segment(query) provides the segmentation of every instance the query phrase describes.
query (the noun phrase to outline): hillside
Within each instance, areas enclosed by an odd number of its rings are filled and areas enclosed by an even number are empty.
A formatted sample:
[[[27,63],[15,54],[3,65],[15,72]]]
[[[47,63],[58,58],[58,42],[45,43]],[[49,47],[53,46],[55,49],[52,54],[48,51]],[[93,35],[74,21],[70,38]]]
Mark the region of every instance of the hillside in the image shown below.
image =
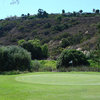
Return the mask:
[[[12,44],[16,45],[18,40],[23,39],[27,40],[36,38],[40,39],[42,44],[46,43],[48,44],[51,58],[55,58],[64,48],[73,48],[77,49],[78,48],[82,48],[83,50],[88,49],[95,49],[96,47],[97,40],[98,36],[98,30],[97,25],[100,21],[100,17],[98,16],[93,16],[87,17],[83,16],[77,17],[67,17],[62,15],[56,14],[52,14],[47,18],[35,18],[31,16],[29,16],[26,18],[22,18],[22,17],[14,19],[10,19],[0,20],[0,45],[12,45]],[[65,44],[62,44],[62,40],[63,42]]]

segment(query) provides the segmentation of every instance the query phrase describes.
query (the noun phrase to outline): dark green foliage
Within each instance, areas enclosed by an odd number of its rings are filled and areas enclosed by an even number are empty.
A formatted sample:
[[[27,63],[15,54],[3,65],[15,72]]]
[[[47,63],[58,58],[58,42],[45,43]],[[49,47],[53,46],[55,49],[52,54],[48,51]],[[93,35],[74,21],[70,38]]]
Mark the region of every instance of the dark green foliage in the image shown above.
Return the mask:
[[[41,45],[39,40],[35,39],[36,40],[30,40],[26,41],[22,40],[18,41],[18,45],[22,47],[28,51],[31,52],[32,58],[33,59],[38,59],[47,58],[48,56],[48,49],[47,45],[42,45],[44,46]]]
[[[67,37],[69,38],[63,38],[61,43],[61,47],[65,48],[66,47],[72,44],[72,40],[71,37]]]
[[[24,14],[21,15],[22,19],[26,19],[28,17]]]
[[[57,16],[56,20],[58,21],[56,22],[61,22],[62,20],[62,16]]]
[[[79,13],[82,14],[83,12],[83,10],[80,10]]]
[[[78,15],[77,14],[74,10],[73,15],[74,16]]]
[[[0,71],[6,71],[19,70],[23,71],[26,70],[30,70],[31,58],[31,57],[30,53],[23,49],[23,48],[15,46],[9,46],[5,47],[0,47]]]
[[[25,26],[19,26],[18,29],[19,31],[24,32],[25,30]]]
[[[98,24],[97,22],[97,26],[96,24],[98,31],[99,35],[100,33],[100,22]],[[100,36],[99,37],[100,39]]]
[[[50,28],[51,26],[51,24],[50,23],[46,23],[44,26],[44,28]]]
[[[64,28],[60,25],[55,25],[57,26],[54,26],[51,28],[55,31],[62,31],[63,29]]]
[[[48,48],[47,44],[44,44],[42,47],[42,56],[43,58],[47,58],[48,56]]]
[[[94,12],[97,14],[99,14],[100,12],[100,10],[98,9]]]
[[[28,13],[27,15],[29,18],[30,14],[30,13]]]
[[[47,18],[48,17],[48,13],[42,9],[39,9],[38,12],[37,17],[40,18],[45,18],[46,17]]]
[[[24,41],[26,42],[21,42],[21,44],[19,44],[19,45],[28,51],[31,52],[32,58],[33,59],[40,59],[42,56],[42,50],[38,41],[34,42],[35,41]]]
[[[72,42],[73,44],[77,44],[80,43],[83,38],[83,34],[80,32],[71,37],[73,38]]]
[[[97,62],[100,66],[100,49],[92,51],[91,51],[90,55],[90,59],[91,59],[95,62]]]
[[[68,29],[70,27],[66,24],[62,24],[58,25],[52,26],[52,30],[57,31],[63,31],[64,29]]]
[[[54,40],[61,40],[62,38],[66,38],[71,36],[69,33],[65,32],[61,34],[56,36],[55,38],[54,36]]]
[[[97,25],[97,28],[100,29],[100,21]]]
[[[99,34],[96,42],[96,49],[99,50],[100,50],[100,36]]]
[[[39,64],[41,63],[36,60],[35,60],[31,62],[32,66],[31,64],[32,68],[31,66],[31,71],[39,71],[39,68],[43,65]]]
[[[63,14],[65,14],[65,10],[63,8],[62,13]]]
[[[0,75],[13,75],[22,74],[24,71],[23,72],[18,70],[17,71],[13,70],[15,71],[5,71],[1,72],[0,70]],[[25,72],[26,72],[26,71],[25,70]]]
[[[94,67],[81,66],[82,67],[76,66],[78,67],[71,67],[65,68],[63,67],[57,70],[60,72],[74,72],[72,71],[77,72],[100,72],[100,68],[98,67],[96,67],[92,66]]]
[[[61,54],[59,58],[57,63],[57,67],[58,69],[64,67],[66,68],[70,66],[76,66],[89,65],[89,64],[86,57],[81,51],[73,50],[64,50]]]

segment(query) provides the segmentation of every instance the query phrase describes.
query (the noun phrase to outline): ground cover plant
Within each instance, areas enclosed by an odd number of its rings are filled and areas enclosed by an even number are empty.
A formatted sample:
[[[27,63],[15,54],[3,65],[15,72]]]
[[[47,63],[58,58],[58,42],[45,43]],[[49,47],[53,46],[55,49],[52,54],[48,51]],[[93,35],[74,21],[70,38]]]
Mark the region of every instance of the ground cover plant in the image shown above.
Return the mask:
[[[56,71],[56,65],[57,61],[55,60],[39,60],[40,65],[41,63],[40,71]]]
[[[26,74],[12,75],[0,75],[0,100],[100,100],[100,94],[99,96],[100,90],[100,73],[94,72],[77,72],[63,73],[51,72],[44,72],[40,73],[40,72],[38,73],[30,73]]]

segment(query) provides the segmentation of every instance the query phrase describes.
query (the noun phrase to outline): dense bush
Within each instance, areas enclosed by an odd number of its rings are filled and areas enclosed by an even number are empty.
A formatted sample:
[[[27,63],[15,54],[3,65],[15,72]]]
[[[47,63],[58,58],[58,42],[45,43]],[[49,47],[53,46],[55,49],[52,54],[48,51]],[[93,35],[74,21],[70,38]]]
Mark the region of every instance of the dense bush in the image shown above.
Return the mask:
[[[78,66],[85,65],[89,65],[89,64],[86,57],[81,51],[73,50],[64,50],[61,54],[59,58],[58,57],[57,68],[60,68],[65,67],[66,68],[70,66]]]
[[[61,47],[65,48],[66,47],[72,45],[72,38],[70,37],[66,38],[63,38],[61,43]]]
[[[31,67],[31,71],[39,71],[39,68],[43,65],[39,64],[41,63],[36,60],[34,60],[33,62],[32,60]]]
[[[56,61],[54,60],[41,60],[39,61],[41,65],[41,68],[38,70],[43,71],[56,71]]]
[[[6,71],[19,70],[23,71],[26,70],[30,70],[31,58],[31,57],[30,53],[23,49],[23,48],[15,46],[8,46],[4,47],[5,46],[1,47],[0,48],[0,71]]]
[[[96,65],[100,65],[100,50],[98,49],[99,50],[94,50],[90,52],[90,56],[89,59],[95,62],[95,63],[99,63]]]
[[[42,58],[47,58],[48,56],[48,48],[47,44],[44,44],[42,47]]]
[[[45,45],[41,45],[39,40],[35,39],[36,40],[27,40],[29,41],[22,40],[18,41],[19,46],[23,47],[25,49],[30,52],[31,52],[32,58],[33,59],[41,59],[49,57],[48,56],[48,47],[45,43]]]

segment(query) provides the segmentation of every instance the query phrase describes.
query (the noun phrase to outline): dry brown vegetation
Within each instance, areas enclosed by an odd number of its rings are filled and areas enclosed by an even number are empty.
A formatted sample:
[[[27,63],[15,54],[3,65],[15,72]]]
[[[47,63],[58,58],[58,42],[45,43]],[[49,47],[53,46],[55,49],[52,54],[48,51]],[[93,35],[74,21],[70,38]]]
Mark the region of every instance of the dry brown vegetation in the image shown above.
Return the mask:
[[[28,18],[24,19],[22,18],[11,20],[1,20],[0,23],[0,44],[2,45],[6,45],[17,44],[17,41],[21,39],[29,40],[32,39],[37,38],[41,40],[41,43],[48,43],[49,48],[51,56],[52,55],[58,55],[63,49],[60,45],[63,38],[68,38],[69,36],[71,40],[72,38],[72,43],[69,45],[65,47],[68,48],[76,48],[74,49],[81,47],[79,48],[88,49],[93,49],[96,47],[97,33],[98,33],[97,24],[99,23],[100,19],[100,17],[95,16],[93,17],[83,17],[85,16],[77,17],[68,17],[60,15],[49,15],[49,17],[47,18]]]

